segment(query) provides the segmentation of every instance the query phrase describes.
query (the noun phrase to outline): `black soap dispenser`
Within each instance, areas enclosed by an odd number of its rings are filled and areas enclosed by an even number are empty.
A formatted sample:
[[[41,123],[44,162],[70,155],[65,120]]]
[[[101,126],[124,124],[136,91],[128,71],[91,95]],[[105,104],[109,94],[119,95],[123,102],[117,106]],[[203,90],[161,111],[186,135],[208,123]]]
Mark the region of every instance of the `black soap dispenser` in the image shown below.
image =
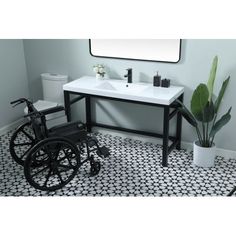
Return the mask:
[[[158,71],[157,74],[154,76],[153,81],[153,86],[157,87],[161,86],[161,77],[162,76],[158,75]]]

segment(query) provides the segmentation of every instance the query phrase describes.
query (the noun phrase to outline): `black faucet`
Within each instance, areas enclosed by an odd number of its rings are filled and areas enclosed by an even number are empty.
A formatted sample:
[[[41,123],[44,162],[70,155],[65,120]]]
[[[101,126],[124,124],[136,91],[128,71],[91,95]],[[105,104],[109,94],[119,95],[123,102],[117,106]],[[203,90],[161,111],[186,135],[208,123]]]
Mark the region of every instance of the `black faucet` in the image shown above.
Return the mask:
[[[129,83],[132,83],[132,68],[127,69],[128,73],[125,75],[123,76],[126,77],[128,78],[128,80],[127,82]]]

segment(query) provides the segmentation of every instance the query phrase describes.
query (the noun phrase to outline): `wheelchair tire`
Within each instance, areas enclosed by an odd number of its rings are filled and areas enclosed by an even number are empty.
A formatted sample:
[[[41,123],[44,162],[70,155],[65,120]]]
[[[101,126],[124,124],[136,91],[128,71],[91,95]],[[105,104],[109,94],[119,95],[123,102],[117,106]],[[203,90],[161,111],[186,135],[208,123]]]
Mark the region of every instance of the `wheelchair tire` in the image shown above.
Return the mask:
[[[44,191],[54,191],[60,189],[70,182],[75,176],[80,166],[80,154],[75,144],[74,144],[69,140],[65,138],[59,137],[51,137],[43,140],[36,144],[29,152],[25,161],[24,168],[24,172],[26,180],[35,188]],[[37,165],[34,164],[37,163]]]
[[[34,133],[31,127],[31,122],[27,122],[18,127],[13,134],[10,140],[9,150],[12,157],[17,163],[23,166],[24,166],[24,164],[27,154],[30,150],[35,144],[36,142]]]

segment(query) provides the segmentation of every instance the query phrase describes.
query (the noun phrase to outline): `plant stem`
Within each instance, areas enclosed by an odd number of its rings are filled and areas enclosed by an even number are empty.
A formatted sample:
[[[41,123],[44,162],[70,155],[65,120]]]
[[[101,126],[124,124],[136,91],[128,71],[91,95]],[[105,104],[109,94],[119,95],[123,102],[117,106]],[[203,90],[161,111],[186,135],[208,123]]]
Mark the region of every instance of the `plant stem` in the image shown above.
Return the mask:
[[[209,143],[209,122],[207,122],[206,129],[206,143],[209,148],[210,141]]]
[[[203,143],[200,131],[199,130],[197,126],[196,129],[199,141],[201,146],[203,145]]]
[[[217,115],[216,113],[215,115],[212,126],[214,126],[216,121]]]
[[[215,124],[217,116],[217,115],[216,113],[212,124],[211,130]],[[211,142],[210,146],[214,145],[213,144],[213,140],[214,142],[215,134],[212,138],[210,144]]]
[[[205,127],[204,122],[202,122],[202,126],[203,134],[203,146],[205,146]]]
[[[211,147],[213,144],[213,140],[214,142],[215,134],[212,138],[211,143]]]

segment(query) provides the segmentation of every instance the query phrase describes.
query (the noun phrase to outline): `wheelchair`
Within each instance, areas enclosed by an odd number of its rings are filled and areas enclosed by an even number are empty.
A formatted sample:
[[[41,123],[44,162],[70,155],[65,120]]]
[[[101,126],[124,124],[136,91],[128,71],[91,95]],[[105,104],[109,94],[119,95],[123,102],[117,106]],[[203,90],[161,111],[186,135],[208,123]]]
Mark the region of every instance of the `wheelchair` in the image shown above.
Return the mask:
[[[64,110],[64,107],[60,106],[41,111],[36,110],[32,102],[25,98],[21,98],[10,103],[16,106],[25,102],[28,109],[28,114],[24,116],[28,118],[29,121],[19,126],[14,132],[10,140],[10,153],[12,157],[16,162],[24,167],[24,175],[29,184],[35,188],[44,191],[54,191],[62,188],[74,178],[79,169],[84,163],[89,162],[90,164],[90,176],[94,176],[99,173],[101,166],[99,161],[94,158],[97,157],[108,157],[110,154],[108,148],[104,146],[100,147],[97,139],[88,133],[84,124],[80,122],[68,122],[48,129],[46,123],[46,115]]]

